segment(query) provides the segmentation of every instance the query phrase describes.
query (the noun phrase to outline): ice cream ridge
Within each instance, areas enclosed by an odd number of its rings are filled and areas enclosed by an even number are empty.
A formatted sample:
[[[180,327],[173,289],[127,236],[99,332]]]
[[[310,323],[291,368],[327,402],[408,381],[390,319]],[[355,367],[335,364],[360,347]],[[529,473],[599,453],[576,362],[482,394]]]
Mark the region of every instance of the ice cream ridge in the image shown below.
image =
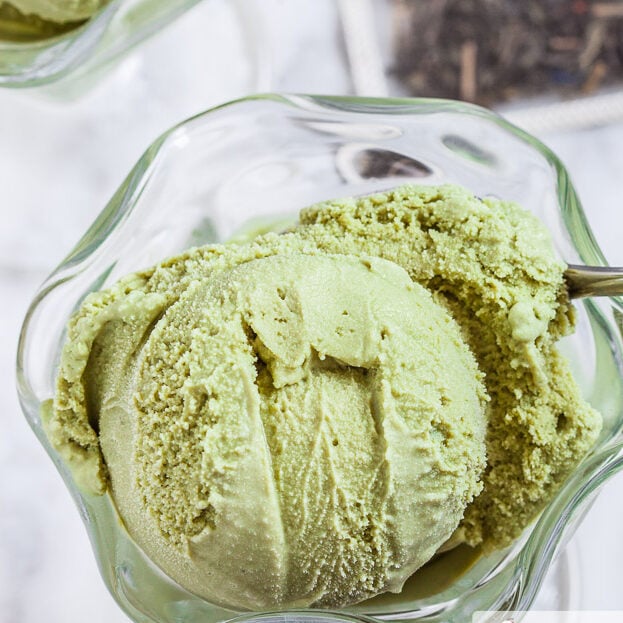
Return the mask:
[[[555,342],[573,330],[574,315],[563,281],[564,264],[557,258],[546,230],[536,217],[511,202],[477,197],[459,186],[405,186],[370,196],[329,201],[303,210],[296,226],[286,232],[264,234],[246,242],[195,248],[88,296],[69,323],[52,407],[43,411],[45,432],[87,495],[110,495],[131,537],[160,568],[183,587],[207,600],[236,609],[318,606],[343,607],[387,591],[399,592],[407,579],[441,549],[464,543],[489,551],[509,545],[530,524],[597,438],[602,419],[584,400]]]

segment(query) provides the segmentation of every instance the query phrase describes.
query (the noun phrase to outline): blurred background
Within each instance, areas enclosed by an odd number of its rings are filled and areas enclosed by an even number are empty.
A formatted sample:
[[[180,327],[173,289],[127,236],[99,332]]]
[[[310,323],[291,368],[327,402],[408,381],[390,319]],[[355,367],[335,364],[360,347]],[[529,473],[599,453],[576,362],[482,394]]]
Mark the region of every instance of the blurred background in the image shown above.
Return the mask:
[[[75,71],[52,84],[22,89],[0,88],[0,362],[0,623],[128,622],[100,581],[88,540],[70,496],[22,416],[15,391],[14,362],[19,329],[28,304],[42,280],[68,252],[102,208],[149,143],[170,126],[209,107],[253,92],[276,91],[334,94],[452,97],[491,106],[550,145],[568,168],[596,236],[610,264],[623,265],[623,202],[619,185],[623,177],[623,2],[576,0],[205,0],[187,3],[180,15],[143,41],[130,37],[126,49],[109,55],[101,46]],[[623,575],[623,474],[608,484],[548,578],[536,607],[623,610],[620,580]],[[15,35],[6,2],[0,1],[0,38],[48,37],[38,24]],[[7,50],[0,45],[0,67]]]

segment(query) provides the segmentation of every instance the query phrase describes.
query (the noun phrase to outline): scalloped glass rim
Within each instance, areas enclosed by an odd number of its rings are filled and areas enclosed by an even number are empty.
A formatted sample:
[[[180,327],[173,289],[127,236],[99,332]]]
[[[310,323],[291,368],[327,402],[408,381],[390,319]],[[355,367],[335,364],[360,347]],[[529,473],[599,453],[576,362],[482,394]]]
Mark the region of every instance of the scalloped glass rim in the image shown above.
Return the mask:
[[[39,86],[56,81],[73,72],[88,60],[93,61],[89,65],[89,73],[119,56],[199,2],[199,0],[112,0],[82,25],[58,36],[34,42],[16,42],[0,41],[0,87],[11,87],[15,88]]]
[[[46,281],[30,307],[23,326],[18,353],[18,389],[23,410],[31,426],[60,471],[80,510],[90,535],[104,579],[120,605],[136,620],[159,620],[152,613],[151,618],[120,587],[109,534],[100,517],[107,516],[110,530],[121,530],[120,526],[110,528],[116,521],[113,508],[82,495],[41,431],[39,412],[42,397],[33,385],[32,345],[42,343],[44,331],[38,327],[38,314],[49,296],[58,288],[88,274],[92,257],[113,252],[102,248],[115,243],[146,191],[158,176],[166,175],[159,169],[174,146],[178,157],[195,132],[222,119],[240,122],[250,116],[252,110],[261,112],[265,119],[277,122],[290,114],[298,115],[296,124],[311,119],[322,120],[313,129],[320,136],[343,123],[342,130],[357,133],[357,123],[349,125],[343,120],[378,119],[388,122],[374,127],[381,133],[392,127],[387,119],[394,119],[397,126],[422,115],[446,114],[465,126],[478,120],[494,134],[514,140],[513,144],[529,150],[550,173],[563,230],[556,234],[566,260],[605,265],[605,260],[593,236],[565,168],[551,151],[540,142],[487,110],[475,106],[446,100],[361,98],[322,96],[265,94],[252,96],[224,104],[192,118],[168,130],[149,147],[101,214],[69,255]],[[605,389],[610,424],[592,453],[577,468],[535,523],[512,549],[480,560],[452,586],[431,597],[417,600],[412,604],[379,610],[378,606],[362,604],[340,612],[342,616],[350,614],[362,621],[368,617],[430,621],[468,621],[475,610],[527,610],[533,601],[557,548],[570,537],[601,484],[623,467],[623,443],[620,432],[623,426],[623,364],[621,337],[623,306],[621,299],[588,300],[583,305],[586,323],[602,366],[595,382],[595,395],[602,396]],[[209,616],[202,610],[192,610],[201,601],[187,593],[191,611],[206,621],[221,621],[233,617],[237,613],[214,606]],[[108,269],[89,281],[88,291],[101,288],[117,265],[114,261]],[[73,294],[72,308],[76,307],[86,292],[82,290]],[[58,339],[41,351],[59,351]],[[53,377],[54,360],[50,362],[47,385]],[[479,152],[473,150],[469,157],[476,158]]]

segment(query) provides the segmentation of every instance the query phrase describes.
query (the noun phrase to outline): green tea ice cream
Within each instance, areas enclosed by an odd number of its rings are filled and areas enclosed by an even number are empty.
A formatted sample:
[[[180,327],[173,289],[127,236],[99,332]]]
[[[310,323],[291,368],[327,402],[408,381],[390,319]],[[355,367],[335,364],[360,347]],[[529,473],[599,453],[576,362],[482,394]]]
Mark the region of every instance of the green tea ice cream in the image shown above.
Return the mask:
[[[131,534],[153,560],[184,586],[212,601],[257,609],[285,605],[337,605],[401,587],[408,576],[431,557],[456,528],[469,501],[480,491],[480,473],[484,466],[485,396],[480,373],[451,316],[397,265],[377,258],[288,252],[287,237],[261,247],[276,254],[260,258],[260,247],[252,246],[189,257],[183,266],[161,267],[138,283],[132,280],[86,302],[70,329],[71,346],[64,353],[56,416],[63,429],[86,434],[94,413],[114,499]],[[84,486],[103,491],[102,470],[85,472]],[[183,270],[186,280],[171,289],[175,273]]]
[[[261,235],[248,242],[195,248],[87,297],[69,324],[53,406],[44,410],[45,430],[85,493],[110,494],[129,533],[152,560],[183,587],[211,601],[235,608],[260,609],[301,606],[342,607],[385,591],[399,591],[406,579],[441,548],[462,542],[491,549],[509,544],[535,517],[598,435],[601,419],[582,399],[555,342],[573,329],[573,313],[563,285],[564,265],[555,258],[546,230],[533,216],[511,203],[478,199],[460,187],[404,187],[382,194],[321,204],[302,211],[299,225],[286,233]]]
[[[302,211],[300,233],[326,252],[361,253],[382,257],[403,266],[413,280],[433,292],[436,301],[450,311],[461,327],[464,336],[483,371],[488,394],[487,467],[483,475],[484,490],[468,508],[453,542],[465,541],[472,545],[482,544],[485,551],[509,545],[536,516],[576,464],[596,440],[602,419],[582,398],[566,362],[557,350],[556,341],[573,331],[574,310],[568,298],[564,276],[565,264],[555,256],[548,231],[537,218],[513,203],[489,198],[478,199],[465,189],[456,186],[428,187],[405,186],[380,195],[325,203]]]
[[[46,21],[59,23],[72,22],[78,22],[88,19],[92,16],[110,0],[11,0],[4,3],[0,2],[0,8],[5,4],[13,7],[19,11],[23,16],[34,16]]]

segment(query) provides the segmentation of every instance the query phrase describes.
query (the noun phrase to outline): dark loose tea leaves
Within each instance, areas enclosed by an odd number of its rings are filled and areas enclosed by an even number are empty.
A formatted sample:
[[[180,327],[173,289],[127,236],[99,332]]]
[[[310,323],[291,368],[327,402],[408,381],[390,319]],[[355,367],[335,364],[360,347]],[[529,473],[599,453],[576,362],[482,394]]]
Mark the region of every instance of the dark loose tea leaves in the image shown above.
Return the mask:
[[[456,98],[488,105],[523,97],[552,93],[564,96],[587,94],[602,86],[623,82],[623,0],[600,1],[572,0],[391,0],[395,58],[391,72],[402,81],[413,96]]]

